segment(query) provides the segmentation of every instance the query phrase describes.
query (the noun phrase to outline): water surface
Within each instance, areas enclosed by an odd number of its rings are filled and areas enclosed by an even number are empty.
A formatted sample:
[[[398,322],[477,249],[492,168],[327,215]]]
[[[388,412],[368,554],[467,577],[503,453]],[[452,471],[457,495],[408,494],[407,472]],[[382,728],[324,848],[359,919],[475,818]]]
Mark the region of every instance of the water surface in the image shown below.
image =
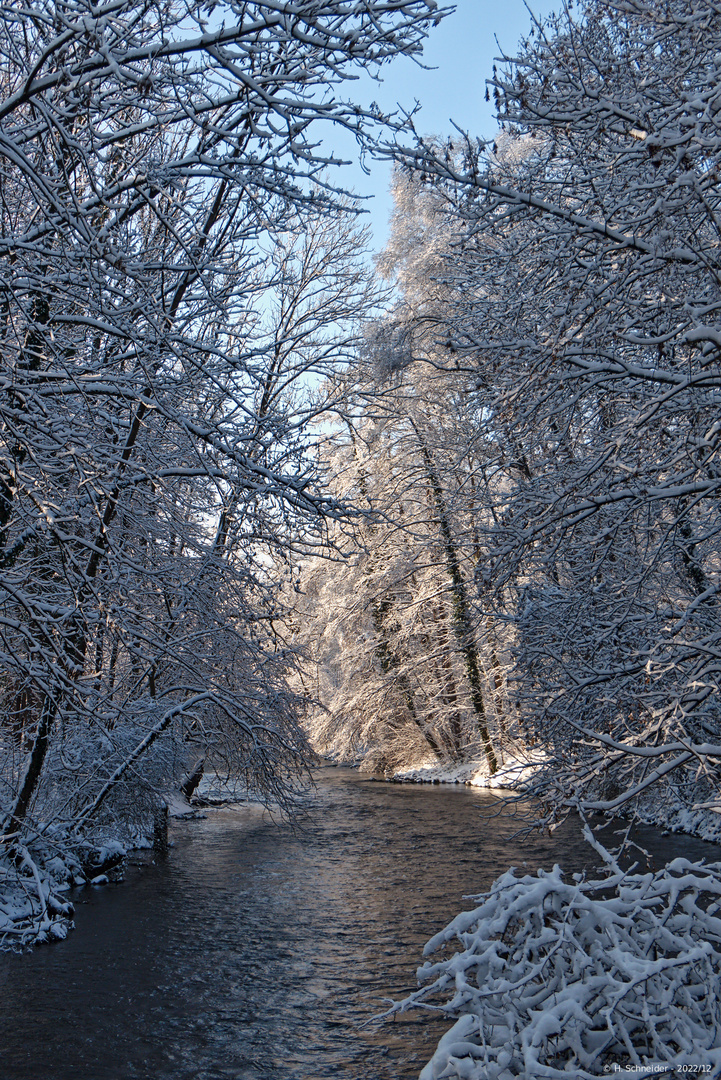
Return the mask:
[[[549,868],[557,861],[570,871],[593,865],[597,858],[583,842],[577,825],[569,822],[551,838],[514,838],[521,822],[508,813],[495,814],[499,799],[475,789],[386,784],[369,781],[350,769],[320,769],[312,802],[313,822],[301,830],[274,823],[264,810],[252,805],[210,813],[206,820],[174,823],[174,845],[167,860],[129,872],[125,884],[85,889],[76,893],[76,929],[65,942],[21,956],[0,955],[0,1080],[343,1080],[408,1080],[415,1079],[447,1024],[425,1014],[399,1018],[379,1028],[364,1026],[386,1003],[412,990],[424,942],[464,906],[463,895],[482,891],[510,865]],[[649,830],[644,840],[664,859],[680,854],[718,858],[719,848],[683,837],[664,838]]]

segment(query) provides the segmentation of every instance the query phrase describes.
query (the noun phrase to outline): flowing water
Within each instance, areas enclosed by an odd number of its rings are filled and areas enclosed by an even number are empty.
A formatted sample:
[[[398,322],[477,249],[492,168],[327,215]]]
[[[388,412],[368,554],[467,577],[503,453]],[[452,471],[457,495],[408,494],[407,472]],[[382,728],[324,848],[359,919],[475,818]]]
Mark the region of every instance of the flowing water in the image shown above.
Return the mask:
[[[481,891],[512,864],[532,870],[559,862],[571,872],[597,861],[572,822],[551,838],[515,836],[521,823],[510,812],[496,813],[498,799],[476,789],[383,784],[365,779],[352,770],[329,768],[318,771],[312,821],[303,830],[276,823],[260,808],[251,805],[209,813],[206,819],[173,824],[173,846],[167,860],[129,871],[125,884],[84,889],[76,894],[76,929],[65,942],[26,954],[0,956],[0,1080],[408,1080],[415,1079],[447,1024],[427,1014],[412,1014],[378,1026],[367,1023],[390,999],[412,990],[424,942],[464,906],[462,895]],[[663,859],[680,855],[719,858],[719,848],[683,837],[664,838],[650,830],[643,840]]]

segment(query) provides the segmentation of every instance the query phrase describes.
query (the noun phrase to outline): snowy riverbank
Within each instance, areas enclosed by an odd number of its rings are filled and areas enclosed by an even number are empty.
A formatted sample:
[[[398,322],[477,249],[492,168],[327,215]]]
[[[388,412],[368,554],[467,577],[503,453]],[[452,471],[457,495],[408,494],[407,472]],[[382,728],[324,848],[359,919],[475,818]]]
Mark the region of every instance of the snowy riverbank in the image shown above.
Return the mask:
[[[471,1080],[508,1080],[522,1076],[574,1074],[588,1079],[633,1068],[638,1076],[675,1075],[694,1070],[718,1075],[721,1059],[717,1041],[721,979],[720,924],[717,915],[721,893],[721,864],[677,858],[654,872],[621,868],[586,824],[584,834],[599,856],[600,867],[593,875],[574,874],[567,880],[561,867],[526,875],[511,869],[497,879],[486,893],[464,899],[475,902],[425,945],[425,963],[418,971],[419,988],[389,1010],[388,1017],[420,1008],[442,1013],[452,1022],[421,1074],[421,1080],[453,1075]],[[432,762],[397,772],[391,779],[398,783],[463,784],[497,793],[523,793],[548,761],[539,755],[536,759],[508,760],[492,775],[482,758],[453,767]],[[708,806],[688,807],[669,789],[655,794],[637,814],[646,824],[721,843],[721,811]]]
[[[528,755],[522,759],[507,757],[499,769],[492,775],[484,757],[461,763],[441,764],[434,760],[406,769],[397,771],[390,779],[394,782],[458,784],[494,790],[505,790],[522,791],[534,777],[547,759],[540,753],[536,755]]]
[[[484,756],[463,763],[439,765],[435,760],[398,771],[390,778],[392,782],[401,783],[461,784],[498,793],[509,792],[522,793],[532,782],[548,759],[540,753],[519,758],[507,757],[503,764],[495,773],[491,774]],[[661,793],[653,792],[646,803],[637,810],[640,822],[671,832],[691,835],[710,842],[721,844],[721,807],[687,805],[670,789]]]
[[[101,842],[78,841],[71,843],[55,829],[46,828],[45,833],[3,855],[0,861],[0,949],[17,949],[44,942],[64,939],[73,927],[74,905],[65,896],[71,889],[89,885],[99,885],[121,879],[123,863],[130,849],[150,847],[150,842],[141,836],[133,843],[123,843],[110,837]]]

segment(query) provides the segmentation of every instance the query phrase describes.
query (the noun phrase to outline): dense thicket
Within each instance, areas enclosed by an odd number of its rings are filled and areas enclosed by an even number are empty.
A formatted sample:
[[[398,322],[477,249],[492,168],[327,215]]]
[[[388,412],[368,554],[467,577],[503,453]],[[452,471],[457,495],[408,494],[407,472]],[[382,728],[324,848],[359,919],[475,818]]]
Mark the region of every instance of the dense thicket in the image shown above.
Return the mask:
[[[474,388],[471,396],[484,458],[484,505],[478,517],[487,552],[477,576],[481,596],[513,617],[517,638],[516,676],[523,711],[553,750],[552,798],[565,803],[582,793],[591,806],[613,808],[665,777],[684,802],[703,802],[713,792],[719,748],[719,464],[719,153],[721,146],[718,67],[721,15],[713,3],[683,0],[663,3],[594,3],[540,25],[491,82],[504,131],[493,147],[469,142],[444,148],[422,143],[404,159],[413,174],[433,183],[435,204],[443,193],[451,238],[434,273],[445,286],[443,309],[411,305],[406,332],[434,336],[429,361]]]
[[[344,100],[340,85],[362,68],[374,71],[400,53],[417,54],[429,26],[441,17],[433,1],[330,0],[193,4],[122,2],[95,6],[80,0],[0,7],[0,624],[0,795],[4,838],[11,846],[54,818],[81,828],[123,802],[123,812],[205,754],[266,792],[282,796],[284,776],[300,762],[304,743],[297,721],[303,701],[288,688],[290,657],[273,634],[278,595],[269,573],[273,557],[320,541],[324,518],[338,513],[303,431],[326,405],[319,381],[349,358],[358,324],[374,300],[350,223],[354,208],[335,191],[316,128],[342,126],[368,150],[383,119]]]
[[[363,536],[362,587],[353,593],[353,616],[364,615],[365,671],[396,690],[393,717],[404,716],[404,731],[422,730],[417,752],[446,754],[434,709],[440,702],[446,728],[452,715],[495,711],[487,753],[498,759],[508,733],[545,745],[551,763],[541,785],[553,806],[568,806],[581,797],[589,807],[611,810],[664,795],[671,804],[689,807],[715,798],[719,744],[719,435],[721,304],[719,268],[719,53],[721,16],[713,3],[679,0],[663,5],[632,0],[567,10],[534,31],[491,81],[502,129],[493,145],[458,139],[444,146],[429,140],[401,152],[393,232],[379,268],[394,278],[400,294],[396,308],[369,336],[346,414],[361,419],[354,442],[344,434],[349,462],[363,449],[366,497],[393,525]],[[357,697],[341,695],[347,706],[333,708],[360,746],[369,743]],[[425,668],[441,656],[451,657],[452,681]],[[466,734],[449,745],[456,757],[469,740]],[[434,598],[441,598],[445,617],[432,616]]]

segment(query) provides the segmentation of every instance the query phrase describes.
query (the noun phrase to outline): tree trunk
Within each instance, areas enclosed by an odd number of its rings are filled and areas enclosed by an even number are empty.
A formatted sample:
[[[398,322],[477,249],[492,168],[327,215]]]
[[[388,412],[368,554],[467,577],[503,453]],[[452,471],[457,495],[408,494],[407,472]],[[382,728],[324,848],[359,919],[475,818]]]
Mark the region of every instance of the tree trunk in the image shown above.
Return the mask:
[[[434,500],[443,542],[447,568],[451,581],[451,591],[453,599],[453,623],[459,648],[463,657],[470,690],[470,696],[490,773],[495,773],[499,765],[490,739],[482,693],[482,682],[470,611],[456,547],[452,535],[442,489],[427,446],[415,423],[411,419],[411,424],[418,438]]]
[[[40,777],[48,746],[50,732],[56,712],[56,703],[46,696],[42,709],[22,785],[3,832],[2,839],[6,841],[19,831],[25,819],[31,800]]]

